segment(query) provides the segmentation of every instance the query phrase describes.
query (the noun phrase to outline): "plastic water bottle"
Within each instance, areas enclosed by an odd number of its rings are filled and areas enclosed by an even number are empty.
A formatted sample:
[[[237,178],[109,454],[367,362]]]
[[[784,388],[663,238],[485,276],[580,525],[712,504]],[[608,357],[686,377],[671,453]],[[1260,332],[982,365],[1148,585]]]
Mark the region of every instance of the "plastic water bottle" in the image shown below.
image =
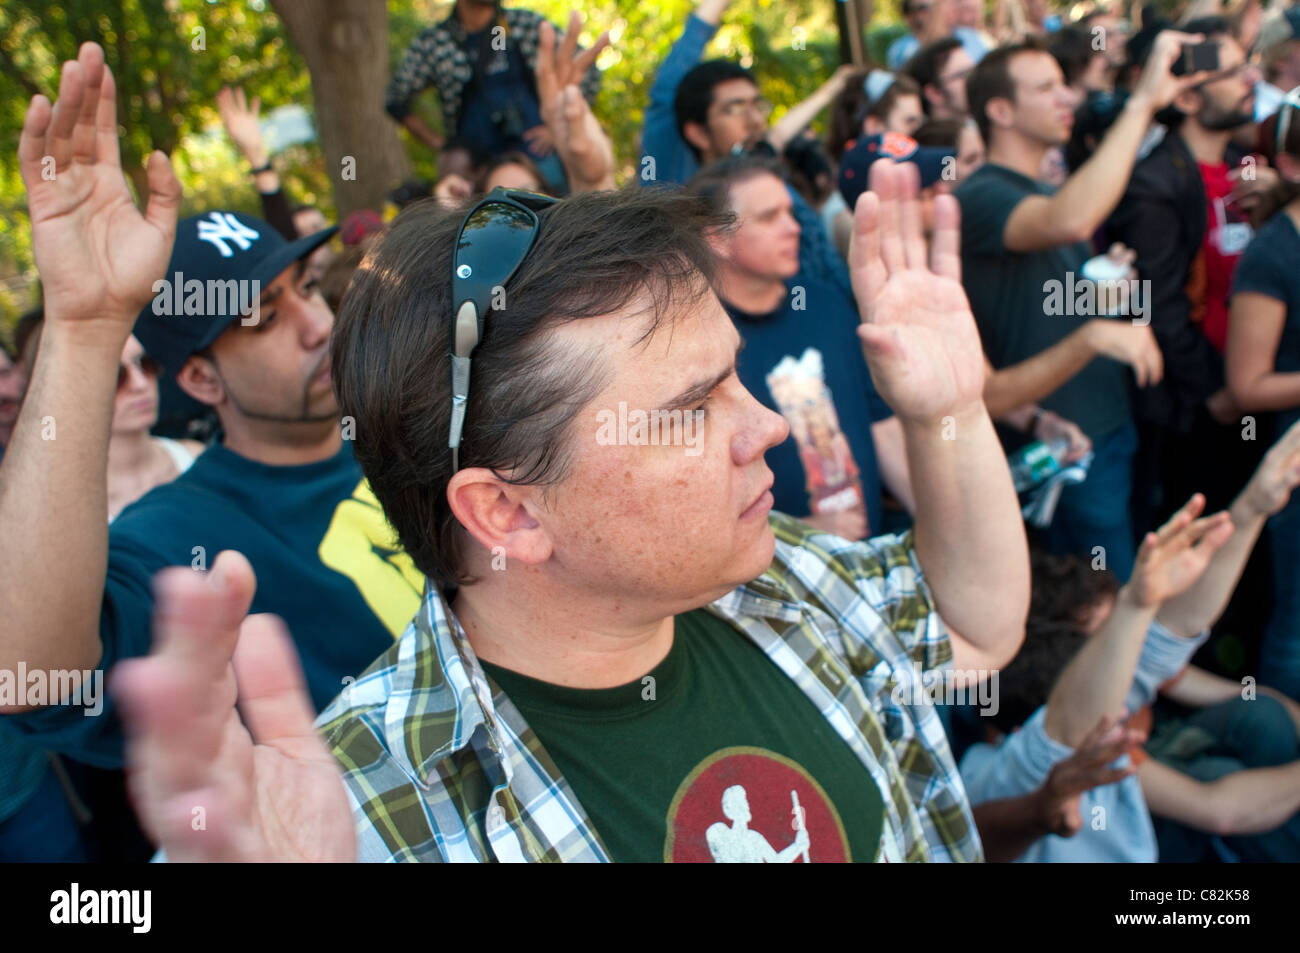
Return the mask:
[[[1054,440],[1051,445],[1037,441],[1028,444],[1009,456],[1008,461],[1016,493],[1022,493],[1046,481],[1062,469],[1062,462],[1068,450],[1068,440]]]

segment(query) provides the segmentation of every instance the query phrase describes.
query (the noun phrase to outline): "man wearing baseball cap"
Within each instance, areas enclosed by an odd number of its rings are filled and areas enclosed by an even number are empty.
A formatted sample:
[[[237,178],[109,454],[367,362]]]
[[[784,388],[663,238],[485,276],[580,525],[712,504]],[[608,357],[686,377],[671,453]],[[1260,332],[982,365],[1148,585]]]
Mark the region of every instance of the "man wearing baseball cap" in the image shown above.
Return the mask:
[[[109,241],[86,225],[95,207],[130,204],[113,136],[84,135],[82,128],[113,114],[113,83],[98,46],[85,44],[53,114],[43,97],[35,98],[28,119],[48,118],[50,130],[35,154],[19,149],[34,230],[46,236],[37,263],[46,289],[46,326],[28,400],[0,469],[0,516],[9,537],[31,543],[0,552],[6,590],[1,607],[0,670],[81,671],[82,691],[57,698],[0,699],[9,724],[86,763],[116,768],[124,755],[118,720],[101,675],[122,658],[148,654],[153,600],[150,579],[167,565],[209,569],[223,550],[238,549],[258,570],[255,611],[276,613],[291,625],[315,706],[322,708],[398,636],[417,607],[424,580],[396,544],[352,454],[349,419],[340,420],[329,373],[328,342],[334,317],[312,282],[303,278],[303,259],[332,235],[329,229],[289,244],[266,222],[235,212],[211,211],[168,225],[182,195],[164,155],[150,156],[148,208],[127,241]],[[224,433],[183,476],[146,494],[107,527],[105,478],[108,419],[118,356],[136,313],[135,334],[185,393],[216,410]],[[127,290],[145,275],[154,279],[152,299],[142,302]],[[57,175],[51,182],[32,172],[44,154],[55,157]],[[91,196],[69,212],[64,198],[73,187]]]

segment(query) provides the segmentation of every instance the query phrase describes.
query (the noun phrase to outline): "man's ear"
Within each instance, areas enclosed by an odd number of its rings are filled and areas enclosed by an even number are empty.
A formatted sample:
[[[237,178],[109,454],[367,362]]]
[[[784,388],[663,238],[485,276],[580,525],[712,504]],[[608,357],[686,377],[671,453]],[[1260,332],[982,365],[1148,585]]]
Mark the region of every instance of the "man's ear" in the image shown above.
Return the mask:
[[[552,555],[553,545],[548,533],[536,516],[538,488],[530,486],[522,486],[506,483],[488,468],[469,468],[458,471],[452,478],[447,489],[448,503],[455,517],[472,537],[489,552],[528,565],[540,564]]]
[[[703,124],[689,120],[683,126],[683,137],[703,155],[709,155],[711,151],[710,146],[710,139],[707,129]]]
[[[730,260],[730,244],[728,232],[724,229],[710,229],[705,232],[705,237],[718,260],[726,261]]]
[[[224,386],[211,359],[196,354],[189,357],[177,375],[177,382],[182,391],[199,402],[209,406],[219,406],[225,399]]]
[[[1193,89],[1189,89],[1182,92],[1172,100],[1171,105],[1185,116],[1195,116],[1200,109],[1203,101],[1201,95]]]
[[[945,97],[941,88],[934,84],[928,84],[923,87],[923,93],[926,103],[932,106],[943,106],[945,102]],[[928,116],[930,110],[926,110]]]
[[[1005,97],[993,97],[985,104],[985,113],[993,127],[1010,127],[1014,121],[1014,105],[1011,100]]]

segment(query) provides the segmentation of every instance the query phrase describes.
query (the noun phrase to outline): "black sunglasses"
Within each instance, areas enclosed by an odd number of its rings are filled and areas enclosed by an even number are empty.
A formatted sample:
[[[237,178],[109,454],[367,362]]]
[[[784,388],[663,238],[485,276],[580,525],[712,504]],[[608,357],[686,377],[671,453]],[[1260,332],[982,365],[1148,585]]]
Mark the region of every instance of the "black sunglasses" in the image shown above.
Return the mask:
[[[459,468],[459,452],[469,391],[471,353],[483,338],[485,317],[496,296],[521,265],[538,237],[541,225],[537,213],[559,201],[552,197],[531,192],[497,187],[470,210],[459,230],[452,268],[452,316],[451,320],[452,406],[449,440],[453,463],[453,475]]]
[[[120,392],[128,384],[130,375],[130,367],[134,367],[147,377],[154,378],[158,376],[160,368],[156,361],[146,355],[141,355],[138,359],[125,363],[120,363],[118,373],[116,389]]]

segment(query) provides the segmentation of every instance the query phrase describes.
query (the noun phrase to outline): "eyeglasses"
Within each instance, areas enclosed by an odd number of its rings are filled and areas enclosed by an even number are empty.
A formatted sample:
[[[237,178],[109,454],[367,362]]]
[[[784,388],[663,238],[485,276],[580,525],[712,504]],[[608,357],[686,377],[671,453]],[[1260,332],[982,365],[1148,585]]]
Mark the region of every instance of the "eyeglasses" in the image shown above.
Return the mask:
[[[736,118],[751,110],[757,112],[761,117],[765,118],[769,116],[773,109],[772,103],[762,96],[747,100],[738,99],[727,101],[718,105],[718,113],[731,118]]]
[[[1292,115],[1294,110],[1300,107],[1300,86],[1294,88],[1287,94],[1278,110],[1278,117],[1275,146],[1278,153],[1286,151],[1286,142]]]
[[[452,453],[453,475],[459,468],[459,449],[464,425],[470,378],[470,355],[483,338],[485,317],[497,295],[523,262],[538,237],[541,227],[537,212],[555,204],[556,198],[531,192],[497,187],[471,209],[459,229],[452,268],[452,323],[451,327],[452,399],[449,447]]]
[[[134,360],[119,364],[116,388],[119,393],[128,385],[133,368],[147,378],[156,379],[159,373],[159,365],[147,355],[142,355]]]
[[[1194,89],[1199,90],[1207,84],[1234,77],[1240,75],[1245,71],[1258,69],[1257,65],[1249,61],[1244,61],[1238,65],[1220,70],[1210,74],[1206,79],[1195,85]]]

